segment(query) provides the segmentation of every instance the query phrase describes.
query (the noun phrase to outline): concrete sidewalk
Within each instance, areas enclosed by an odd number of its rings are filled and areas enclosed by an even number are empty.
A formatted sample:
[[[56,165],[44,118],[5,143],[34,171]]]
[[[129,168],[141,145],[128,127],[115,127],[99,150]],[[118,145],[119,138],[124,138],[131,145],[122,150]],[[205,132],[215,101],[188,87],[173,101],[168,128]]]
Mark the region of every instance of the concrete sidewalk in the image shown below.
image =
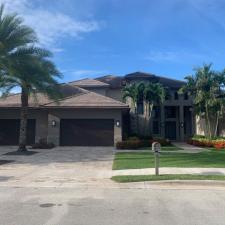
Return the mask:
[[[186,168],[168,167],[163,167],[159,169],[160,174],[189,174],[208,175],[225,175],[225,168]],[[153,168],[148,168],[144,169],[133,169],[119,170],[115,170],[111,173],[113,173],[113,176],[128,175],[154,175],[155,173],[155,169]]]
[[[203,148],[187,144],[188,143],[182,142],[172,142],[173,145],[179,148],[183,149],[184,150],[180,150],[178,151],[185,153],[183,152],[188,153],[197,153],[205,151],[210,151],[207,149]]]

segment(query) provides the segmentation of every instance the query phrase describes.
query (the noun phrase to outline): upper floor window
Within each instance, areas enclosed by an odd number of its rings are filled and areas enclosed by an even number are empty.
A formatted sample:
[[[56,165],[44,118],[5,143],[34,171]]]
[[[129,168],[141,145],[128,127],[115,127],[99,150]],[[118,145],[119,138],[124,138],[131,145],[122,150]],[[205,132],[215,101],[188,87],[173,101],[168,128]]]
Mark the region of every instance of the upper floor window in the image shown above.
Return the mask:
[[[184,100],[188,100],[188,96],[189,97],[187,92],[186,94],[185,92],[184,96]]]
[[[144,106],[143,101],[139,101],[137,104],[137,114],[143,114],[144,112]]]
[[[155,120],[156,119],[160,118],[160,107],[156,106],[153,107],[152,116]]]
[[[168,119],[176,118],[176,113],[177,111],[175,106],[169,106],[165,107],[165,117]]]
[[[175,92],[174,95],[174,99],[176,100],[180,99],[179,98],[178,92]]]

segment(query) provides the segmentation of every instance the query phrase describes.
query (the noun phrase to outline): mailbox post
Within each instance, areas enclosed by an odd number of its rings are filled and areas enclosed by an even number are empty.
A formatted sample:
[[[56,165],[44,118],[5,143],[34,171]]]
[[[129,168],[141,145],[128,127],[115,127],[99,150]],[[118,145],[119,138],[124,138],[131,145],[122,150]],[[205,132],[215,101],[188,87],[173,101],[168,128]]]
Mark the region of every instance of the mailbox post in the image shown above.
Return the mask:
[[[155,175],[158,176],[159,174],[159,156],[161,147],[160,143],[156,142],[153,142],[152,145],[152,151],[154,152],[155,158]]]

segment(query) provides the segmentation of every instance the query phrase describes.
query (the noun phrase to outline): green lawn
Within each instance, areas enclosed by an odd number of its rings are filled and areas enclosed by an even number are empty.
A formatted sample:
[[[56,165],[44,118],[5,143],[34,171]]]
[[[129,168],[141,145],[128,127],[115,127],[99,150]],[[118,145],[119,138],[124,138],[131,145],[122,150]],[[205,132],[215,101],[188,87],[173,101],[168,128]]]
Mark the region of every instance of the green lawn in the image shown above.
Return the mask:
[[[225,151],[219,151],[213,150],[208,152],[194,153],[189,153],[167,152],[162,152],[160,155],[160,167],[188,167],[219,168],[225,168]],[[116,153],[114,159],[113,168],[114,170],[127,169],[150,168],[154,168],[154,155],[151,151],[145,152],[126,152]]]
[[[170,180],[225,180],[225,176],[223,175],[200,175],[182,174],[177,174],[173,175],[171,174],[167,174],[165,175],[161,175],[157,176],[153,175],[144,175],[126,176],[116,176],[112,177],[112,180],[122,183],[131,182],[151,181]]]

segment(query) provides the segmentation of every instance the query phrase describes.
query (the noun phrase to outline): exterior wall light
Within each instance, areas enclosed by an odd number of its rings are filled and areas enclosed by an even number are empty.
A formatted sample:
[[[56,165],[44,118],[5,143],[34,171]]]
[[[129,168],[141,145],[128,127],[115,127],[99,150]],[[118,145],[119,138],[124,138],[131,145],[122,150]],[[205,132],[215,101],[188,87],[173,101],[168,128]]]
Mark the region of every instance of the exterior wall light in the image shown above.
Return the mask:
[[[120,121],[118,119],[116,122],[116,127],[120,127]]]
[[[51,122],[52,127],[56,127],[56,122],[57,121],[53,120]]]
[[[184,128],[184,123],[182,121],[180,124],[181,129],[182,128]]]

